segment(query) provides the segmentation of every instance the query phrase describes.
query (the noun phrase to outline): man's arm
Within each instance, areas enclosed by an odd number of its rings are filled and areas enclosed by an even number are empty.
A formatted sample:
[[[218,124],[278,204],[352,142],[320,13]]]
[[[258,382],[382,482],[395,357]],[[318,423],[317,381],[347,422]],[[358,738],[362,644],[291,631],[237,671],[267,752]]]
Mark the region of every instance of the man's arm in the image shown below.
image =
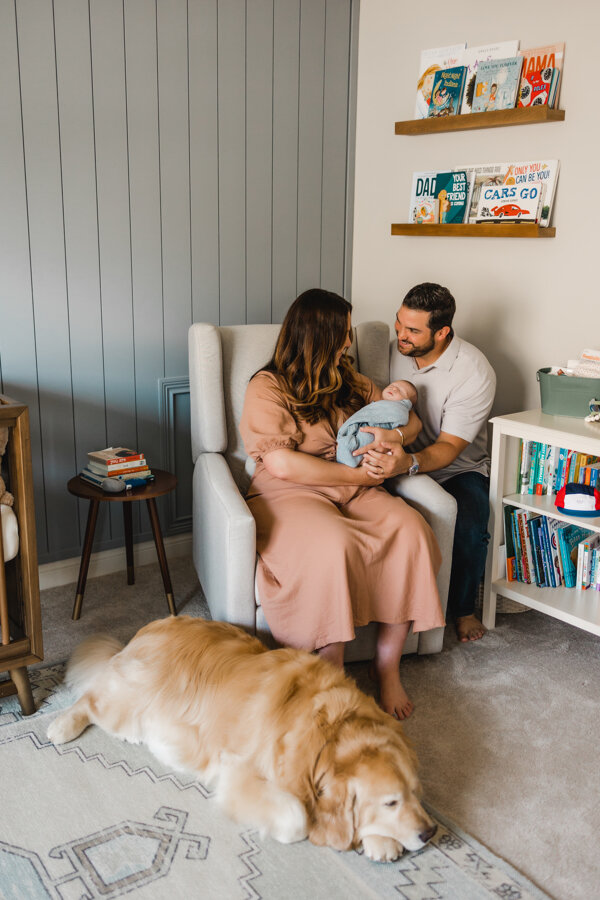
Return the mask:
[[[406,473],[412,464],[412,454],[406,453],[400,443],[383,441],[376,449],[368,449],[363,458],[363,466],[374,472],[383,470],[386,479]],[[419,464],[419,471],[425,473],[444,468],[451,464],[470,443],[452,434],[441,432],[438,439],[432,444],[414,454]]]
[[[360,431],[369,433],[373,435],[373,447],[367,445],[372,449],[375,447],[381,449],[382,443],[389,444],[394,443],[401,447],[412,444],[423,428],[421,421],[412,408],[409,413],[408,421],[406,425],[399,426],[399,429],[386,429],[374,426],[363,426]],[[360,456],[365,452],[365,448],[361,447],[353,452],[353,456]]]

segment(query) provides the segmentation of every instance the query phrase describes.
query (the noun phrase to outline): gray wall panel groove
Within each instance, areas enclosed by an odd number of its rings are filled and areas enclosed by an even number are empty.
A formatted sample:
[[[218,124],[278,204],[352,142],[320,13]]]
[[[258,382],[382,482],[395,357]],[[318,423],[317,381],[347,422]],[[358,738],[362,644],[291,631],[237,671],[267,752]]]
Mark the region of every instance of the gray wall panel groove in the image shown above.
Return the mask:
[[[186,530],[190,522],[189,399],[187,393],[187,330],[193,320],[227,324],[280,321],[299,290],[318,285],[349,294],[355,58],[359,0],[0,0],[0,253],[0,381],[2,390],[30,405],[37,531],[41,563],[74,555],[81,545],[87,510],[66,492],[66,481],[85,463],[87,450],[116,443],[141,447],[154,467],[172,466],[180,477],[177,492],[160,507],[165,533]],[[99,517],[95,550],[122,542],[123,519],[118,509]],[[151,537],[146,513],[136,504],[135,530],[139,540]]]

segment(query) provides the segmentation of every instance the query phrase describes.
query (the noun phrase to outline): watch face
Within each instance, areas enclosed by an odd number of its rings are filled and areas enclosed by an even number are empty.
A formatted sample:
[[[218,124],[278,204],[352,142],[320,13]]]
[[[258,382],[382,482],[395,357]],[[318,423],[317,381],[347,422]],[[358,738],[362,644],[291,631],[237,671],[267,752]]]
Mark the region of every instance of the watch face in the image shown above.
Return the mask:
[[[412,456],[413,462],[408,471],[409,475],[414,475],[418,473],[419,469],[419,464],[416,458]]]

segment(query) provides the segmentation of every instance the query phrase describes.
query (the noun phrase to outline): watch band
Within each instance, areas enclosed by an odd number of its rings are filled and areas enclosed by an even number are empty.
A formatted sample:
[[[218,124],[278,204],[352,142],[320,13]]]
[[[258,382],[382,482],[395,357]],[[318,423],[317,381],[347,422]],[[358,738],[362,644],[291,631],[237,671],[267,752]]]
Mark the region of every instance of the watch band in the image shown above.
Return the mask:
[[[419,471],[419,463],[417,459],[415,454],[411,454],[412,463],[408,470],[408,476],[412,476],[416,475]]]

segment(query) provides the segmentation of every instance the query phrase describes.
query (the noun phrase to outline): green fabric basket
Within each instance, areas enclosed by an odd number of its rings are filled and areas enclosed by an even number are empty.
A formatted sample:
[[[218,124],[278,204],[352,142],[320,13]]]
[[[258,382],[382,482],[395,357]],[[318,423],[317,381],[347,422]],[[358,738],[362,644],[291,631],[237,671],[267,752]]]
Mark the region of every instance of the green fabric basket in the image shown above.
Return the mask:
[[[536,376],[540,386],[541,403],[542,411],[547,414],[583,418],[590,414],[590,400],[600,400],[600,378],[588,378],[572,376],[550,374],[550,367],[539,369]]]

